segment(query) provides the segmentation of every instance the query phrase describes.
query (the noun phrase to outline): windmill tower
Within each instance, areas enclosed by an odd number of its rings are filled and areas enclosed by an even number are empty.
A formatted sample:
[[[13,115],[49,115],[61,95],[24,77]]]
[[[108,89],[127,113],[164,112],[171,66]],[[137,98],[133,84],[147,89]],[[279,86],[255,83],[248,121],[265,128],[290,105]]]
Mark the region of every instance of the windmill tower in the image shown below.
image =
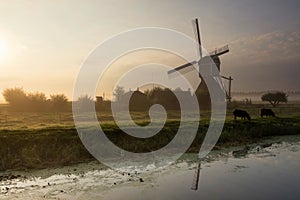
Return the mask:
[[[196,31],[196,36],[199,48],[199,55],[200,57],[198,61],[193,61],[180,66],[173,69],[169,71],[168,72],[169,75],[178,71],[185,69],[194,65],[198,64],[200,72],[200,67],[203,67],[209,70],[213,71],[213,67],[216,66],[218,70],[218,75],[220,74],[220,70],[221,62],[219,57],[229,52],[229,48],[227,44],[221,48],[215,49],[215,50],[209,53],[209,55],[203,57],[202,52],[202,46],[199,27],[198,19],[196,17],[195,21]],[[201,78],[201,82],[195,92],[196,95],[199,103],[200,108],[210,108],[211,104],[210,96],[209,93],[208,88],[203,78],[199,72],[199,76]],[[197,166],[194,177],[191,189],[193,190],[197,190],[199,182],[201,166],[201,159],[200,159]],[[222,78],[229,81],[229,86],[227,91],[225,91],[226,93],[226,97],[229,102],[231,101],[231,84],[232,80],[233,80],[231,76],[229,77],[221,76],[221,78]],[[211,76],[217,76],[213,73],[211,73]]]
[[[187,68],[192,66],[198,64],[199,68],[204,67],[212,69],[213,65],[217,66],[219,73],[220,71],[221,62],[219,57],[229,52],[229,48],[227,44],[221,48],[216,49],[213,51],[209,53],[209,55],[203,57],[202,52],[202,46],[199,25],[197,17],[195,20],[196,32],[196,36],[199,48],[199,55],[200,57],[198,61],[193,61],[180,66],[168,71],[169,76],[170,75],[175,72],[180,71]],[[205,108],[210,108],[210,97],[206,83],[202,81],[201,82],[195,92],[196,95],[198,99],[199,105]],[[229,87],[227,91],[225,91],[226,93],[227,100],[230,101],[231,99],[231,81],[234,80],[230,77],[220,76],[224,79],[228,80],[229,82]],[[199,76],[203,81],[203,79],[200,73],[199,72]],[[214,76],[214,73],[210,75]]]

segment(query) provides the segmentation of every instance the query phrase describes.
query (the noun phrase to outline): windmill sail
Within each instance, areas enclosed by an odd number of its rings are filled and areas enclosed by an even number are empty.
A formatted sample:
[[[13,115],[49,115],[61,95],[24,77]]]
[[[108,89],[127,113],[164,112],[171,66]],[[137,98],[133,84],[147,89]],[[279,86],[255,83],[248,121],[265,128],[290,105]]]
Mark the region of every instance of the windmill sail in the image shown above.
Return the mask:
[[[180,66],[168,71],[168,73],[169,75],[173,73],[181,70],[194,65],[197,64],[197,61],[192,61],[194,62],[187,63],[183,65]]]
[[[215,51],[210,52],[210,56],[220,56],[224,54],[229,52],[229,48],[228,45],[226,45],[218,49],[213,50]]]
[[[198,164],[197,168],[195,172],[192,185],[191,189],[193,190],[197,190],[198,188],[200,175],[201,165],[201,159]]]
[[[200,34],[200,30],[198,20],[196,17],[195,22],[196,27],[197,39],[199,47],[199,51],[200,59],[202,58],[202,47]]]
[[[202,58],[202,47],[200,34],[200,30],[199,25],[197,17],[196,19],[192,21],[195,23],[195,26],[193,26],[196,33],[196,38],[199,48],[199,52],[200,58],[199,60],[203,59]],[[181,70],[196,64],[198,63],[197,61],[193,61],[193,62],[188,63],[175,68],[172,70],[168,71],[168,75],[172,74],[173,73]]]

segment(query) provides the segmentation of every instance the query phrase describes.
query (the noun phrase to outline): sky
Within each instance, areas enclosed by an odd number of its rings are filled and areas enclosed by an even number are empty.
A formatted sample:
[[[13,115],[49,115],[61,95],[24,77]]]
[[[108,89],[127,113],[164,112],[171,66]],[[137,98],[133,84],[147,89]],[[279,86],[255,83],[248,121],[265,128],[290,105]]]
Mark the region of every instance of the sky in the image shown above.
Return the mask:
[[[233,91],[291,90],[300,90],[299,68],[300,58],[300,2],[296,0],[288,0],[284,1],[274,0],[181,0],[150,1],[144,0],[126,0],[122,1],[114,0],[86,0],[65,0],[59,1],[45,0],[41,1],[35,0],[17,0],[8,1],[0,0],[0,93],[6,88],[17,87],[22,87],[29,92],[41,91],[48,95],[52,94],[63,93],[71,98],[76,77],[82,64],[96,46],[114,35],[131,29],[143,27],[161,27],[175,30],[194,37],[191,20],[197,17],[200,21],[203,47],[209,51],[229,43],[230,52],[222,57],[221,73],[234,79],[232,87]],[[174,66],[184,64],[179,60],[170,56],[171,61],[167,62]],[[145,60],[151,63],[150,57],[158,63],[160,55],[156,58],[151,55]],[[132,63],[127,58],[127,64],[135,65],[134,56],[130,56]],[[2,96],[0,96],[0,102],[4,102]],[[101,94],[105,91],[97,91]],[[121,67],[122,63],[117,62]]]

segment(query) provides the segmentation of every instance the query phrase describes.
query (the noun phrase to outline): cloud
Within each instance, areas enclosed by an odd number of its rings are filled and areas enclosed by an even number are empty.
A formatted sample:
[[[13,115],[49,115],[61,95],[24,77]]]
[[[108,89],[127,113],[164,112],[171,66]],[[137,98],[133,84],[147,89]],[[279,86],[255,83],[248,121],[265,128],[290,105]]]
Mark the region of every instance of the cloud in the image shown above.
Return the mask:
[[[235,80],[233,84],[234,90],[266,90],[270,89],[287,90],[300,90],[300,81],[299,77],[300,71],[300,30],[296,30],[294,31],[279,31],[248,37],[241,38],[230,43],[230,53],[222,59],[224,64],[222,67],[222,71],[226,74],[232,75]]]
[[[244,38],[239,39],[230,43],[231,50],[231,59],[234,61],[241,61],[239,60],[247,61],[247,64],[267,64],[265,63],[287,62],[299,60],[300,46],[300,30],[288,32],[278,31],[256,36]]]

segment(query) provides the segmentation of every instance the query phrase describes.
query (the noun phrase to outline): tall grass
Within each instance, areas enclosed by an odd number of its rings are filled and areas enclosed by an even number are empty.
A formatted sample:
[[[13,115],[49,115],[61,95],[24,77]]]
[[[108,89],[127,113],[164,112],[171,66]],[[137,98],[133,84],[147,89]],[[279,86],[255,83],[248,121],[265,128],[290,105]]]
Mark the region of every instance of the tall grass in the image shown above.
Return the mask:
[[[34,128],[0,129],[0,170],[23,168],[44,168],[65,165],[92,160],[93,158],[87,151],[81,142],[74,127],[68,126],[51,126],[53,127]],[[283,118],[278,118],[256,119],[249,121],[241,121],[227,120],[217,146],[226,146],[254,142],[261,138],[269,136],[286,135],[300,134],[300,117],[287,117]],[[179,120],[169,120],[158,134],[150,138],[144,139],[139,139],[133,138],[122,132],[117,125],[111,122],[107,123],[102,123],[101,125],[108,138],[118,146],[129,151],[136,152],[145,152],[154,151],[168,144],[176,134],[179,124]],[[209,120],[202,120],[200,123],[196,137],[188,152],[198,152],[206,133],[209,124]]]
[[[92,160],[93,158],[85,148],[81,142],[74,125],[72,112],[63,112],[59,113],[55,112],[42,113],[34,112],[10,112],[4,109],[0,109],[0,170],[23,168],[44,168],[65,165]],[[260,108],[269,106],[267,105],[254,105],[241,108],[248,111],[252,118],[252,121],[233,120],[232,113],[233,108],[229,108],[223,131],[216,147],[254,142],[264,137],[271,136],[300,134],[300,104],[290,105],[283,105],[273,109],[275,114],[280,117],[260,119],[259,114]],[[151,138],[141,139],[134,138],[122,132],[118,126],[113,122],[113,116],[109,113],[97,113],[101,126],[105,132],[107,137],[119,147],[134,152],[145,152],[154,151],[163,147],[169,143],[173,139],[177,132],[180,122],[180,112],[174,112],[168,113],[168,119],[163,129],[157,134]],[[198,152],[206,133],[209,123],[210,113],[206,111],[201,113],[201,119],[197,135],[187,152]],[[150,121],[147,113],[136,112],[132,113],[134,121],[141,126],[146,126]]]

